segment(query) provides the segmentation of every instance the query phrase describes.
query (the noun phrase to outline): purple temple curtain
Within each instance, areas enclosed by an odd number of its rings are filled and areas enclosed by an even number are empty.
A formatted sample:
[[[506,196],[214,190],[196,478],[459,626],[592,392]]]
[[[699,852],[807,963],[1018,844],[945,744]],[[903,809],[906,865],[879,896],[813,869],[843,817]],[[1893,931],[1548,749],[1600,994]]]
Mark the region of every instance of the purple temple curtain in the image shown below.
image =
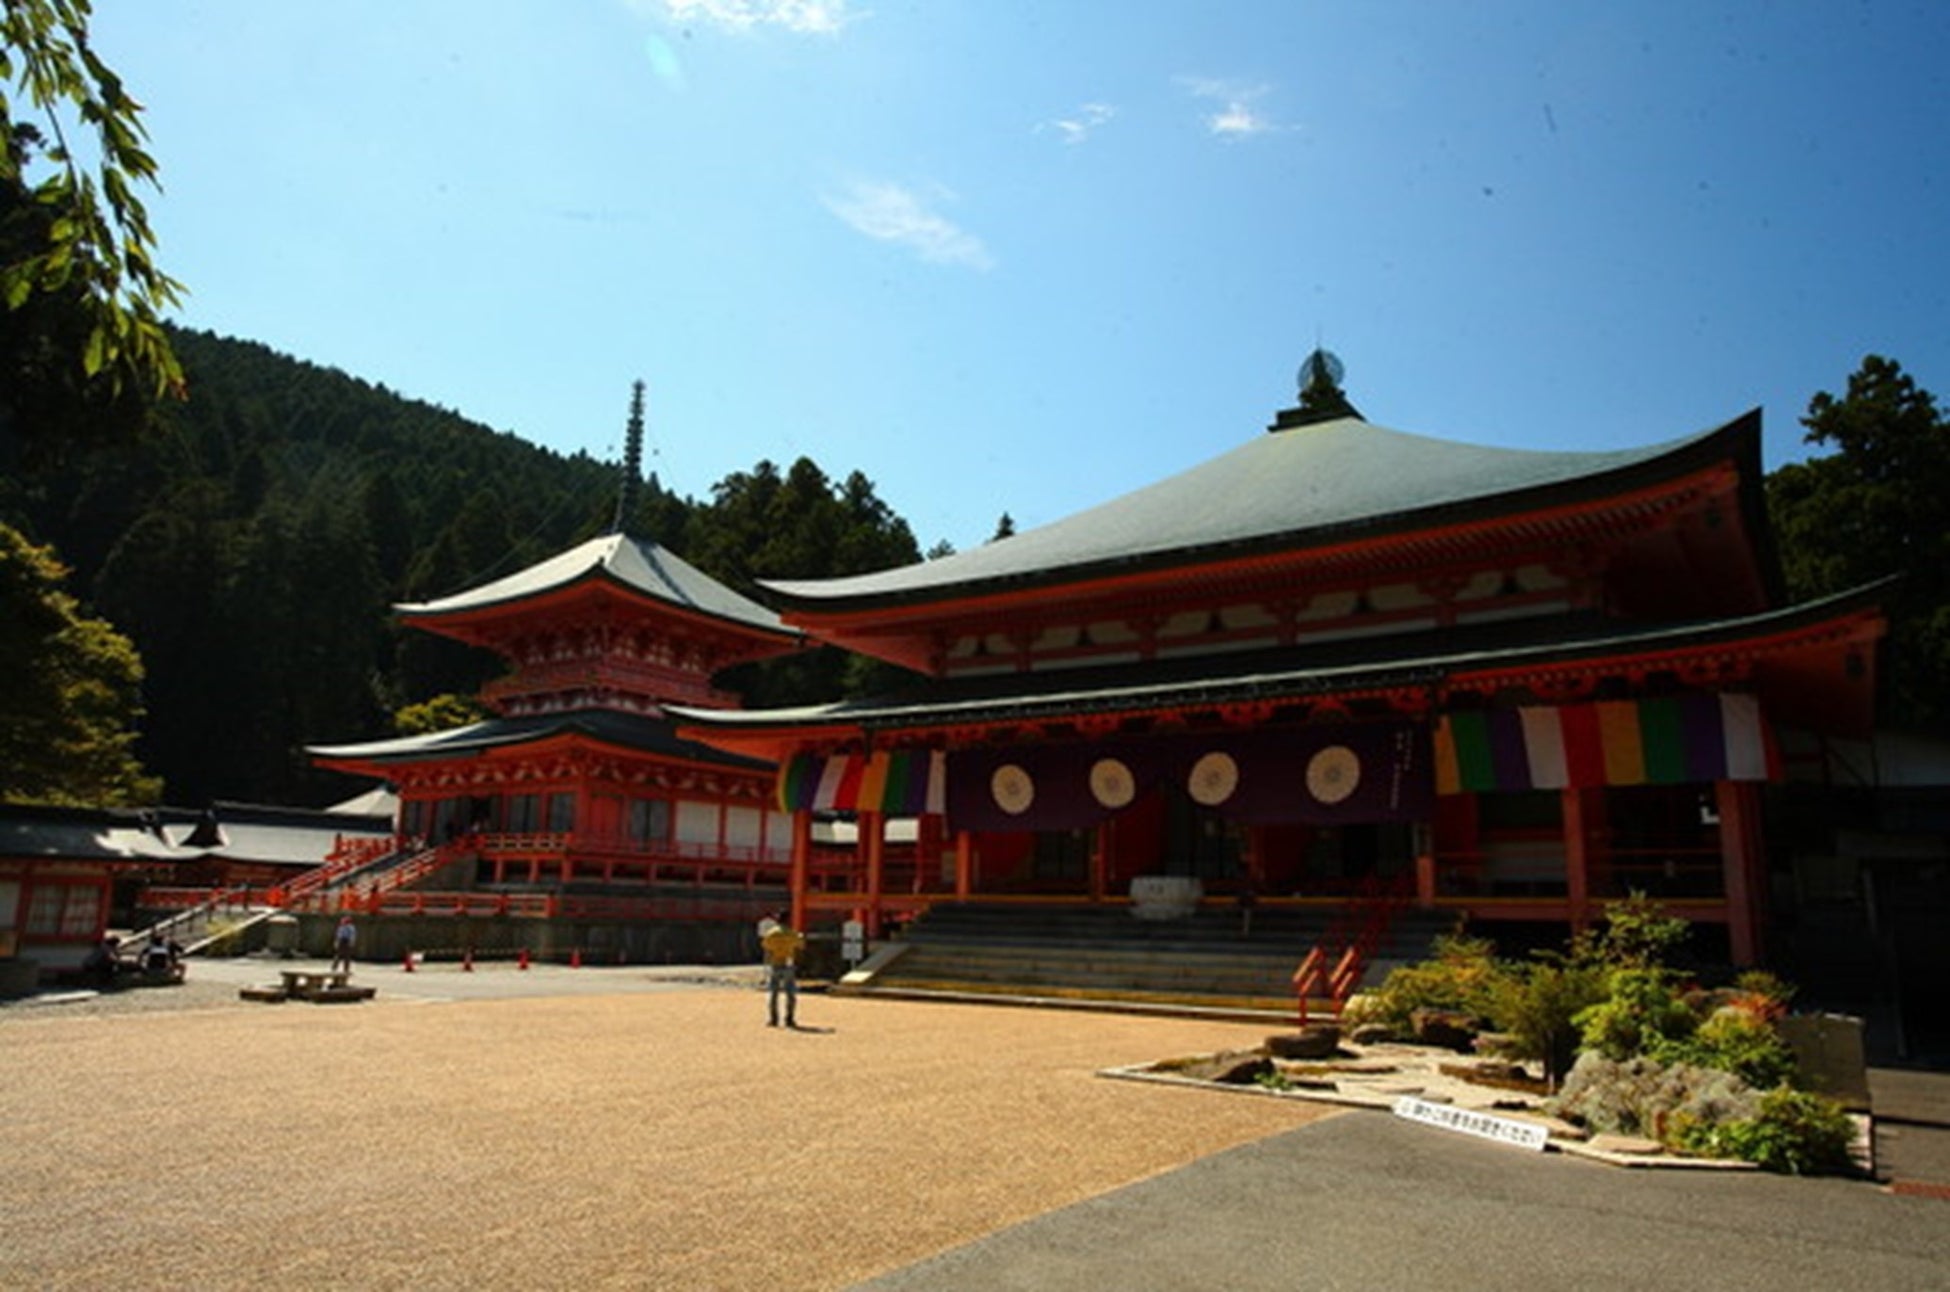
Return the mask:
[[[1173,736],[954,751],[947,756],[947,826],[952,830],[1050,830],[1093,826],[1164,781],[1181,786],[1196,802],[1234,820],[1249,823],[1293,822],[1331,824],[1423,819],[1432,808],[1434,788],[1427,729],[1413,724],[1381,722],[1313,726],[1289,730]]]

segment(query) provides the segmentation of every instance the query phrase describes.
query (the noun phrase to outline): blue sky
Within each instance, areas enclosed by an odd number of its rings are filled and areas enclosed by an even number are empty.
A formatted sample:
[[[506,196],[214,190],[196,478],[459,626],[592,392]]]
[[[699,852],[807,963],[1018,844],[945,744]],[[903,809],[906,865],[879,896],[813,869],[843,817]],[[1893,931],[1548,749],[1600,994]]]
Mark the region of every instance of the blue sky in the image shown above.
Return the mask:
[[[179,320],[329,365],[562,451],[616,458],[633,379],[649,383],[651,466],[670,489],[701,498],[726,473],[809,455],[836,479],[862,469],[925,545],[978,545],[1006,510],[1026,529],[1203,461],[1259,432],[1294,399],[1294,371],[1317,342],[1343,358],[1349,395],[1376,424],[1509,448],[1611,448],[1667,440],[1763,406],[1769,466],[1804,454],[1798,420],[1814,390],[1840,391],[1865,352],[1884,353],[1950,400],[1950,4],[1918,3],[1461,3],[1100,3],[1059,0],[96,0],[95,45],[143,103],[165,190],[149,202],[163,267],[190,288]]]

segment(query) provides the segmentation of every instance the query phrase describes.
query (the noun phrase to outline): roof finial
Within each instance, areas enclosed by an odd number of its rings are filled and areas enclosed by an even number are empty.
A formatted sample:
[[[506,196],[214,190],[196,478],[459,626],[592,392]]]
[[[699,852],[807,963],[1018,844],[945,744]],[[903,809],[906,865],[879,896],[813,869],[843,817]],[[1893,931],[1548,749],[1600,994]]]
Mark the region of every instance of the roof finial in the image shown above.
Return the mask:
[[[1279,431],[1301,426],[1347,418],[1362,420],[1362,415],[1352,404],[1340,386],[1344,370],[1342,363],[1330,350],[1317,346],[1301,364],[1297,377],[1299,387],[1297,407],[1281,411],[1269,431]]]
[[[644,403],[645,383],[640,379],[634,382],[627,428],[622,477],[611,533],[627,534],[630,522],[636,510],[640,488],[640,470],[644,424]]]

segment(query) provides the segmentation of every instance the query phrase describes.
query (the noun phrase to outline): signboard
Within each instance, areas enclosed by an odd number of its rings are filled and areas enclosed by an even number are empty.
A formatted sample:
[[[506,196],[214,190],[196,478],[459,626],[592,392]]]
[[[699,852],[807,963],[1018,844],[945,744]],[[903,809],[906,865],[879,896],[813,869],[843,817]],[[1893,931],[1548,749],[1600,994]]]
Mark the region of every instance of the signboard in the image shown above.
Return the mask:
[[[1412,1097],[1403,1097],[1394,1102],[1393,1111],[1399,1117],[1540,1152],[1546,1148],[1549,1130],[1541,1124],[1435,1103]]]
[[[865,931],[864,924],[857,920],[847,920],[842,926],[842,957],[850,965],[856,965],[865,958]]]

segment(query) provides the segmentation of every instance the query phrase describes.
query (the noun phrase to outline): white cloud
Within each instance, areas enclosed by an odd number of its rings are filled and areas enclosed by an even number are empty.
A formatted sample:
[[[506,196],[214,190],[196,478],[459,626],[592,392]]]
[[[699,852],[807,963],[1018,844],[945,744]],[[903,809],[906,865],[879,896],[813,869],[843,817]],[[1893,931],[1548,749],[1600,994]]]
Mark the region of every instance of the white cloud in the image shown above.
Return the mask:
[[[834,34],[863,15],[848,10],[849,0],[661,0],[661,9],[675,22],[706,22],[735,31],[748,31],[761,27],[776,27],[802,34]]]
[[[985,270],[993,266],[994,258],[979,238],[969,233],[932,209],[928,200],[907,187],[888,182],[862,181],[853,183],[845,193],[824,198],[827,208],[857,231],[869,237],[909,248],[928,261]],[[942,191],[938,196],[951,199],[953,195]]]
[[[1216,102],[1222,106],[1205,117],[1207,128],[1213,134],[1225,138],[1243,138],[1281,129],[1274,121],[1255,107],[1255,101],[1264,96],[1271,87],[1210,78],[1182,77],[1178,81],[1195,97]]]
[[[1065,144],[1072,145],[1082,143],[1101,126],[1115,117],[1115,109],[1107,104],[1093,102],[1084,104],[1071,116],[1052,120],[1039,125],[1038,130],[1046,128],[1058,132]]]

